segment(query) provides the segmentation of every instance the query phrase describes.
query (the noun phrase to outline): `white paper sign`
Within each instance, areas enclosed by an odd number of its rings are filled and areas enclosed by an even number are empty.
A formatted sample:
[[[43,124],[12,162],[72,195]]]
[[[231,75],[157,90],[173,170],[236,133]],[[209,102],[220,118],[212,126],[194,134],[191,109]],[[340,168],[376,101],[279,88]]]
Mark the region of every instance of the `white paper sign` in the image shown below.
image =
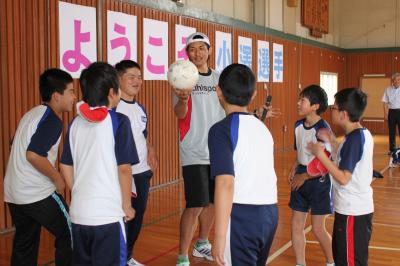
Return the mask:
[[[257,81],[260,82],[269,82],[270,70],[270,55],[269,42],[258,40],[257,43],[257,59],[258,57],[257,64],[257,71],[258,69],[257,77]]]
[[[89,66],[93,62],[97,61],[97,51],[96,28],[96,9],[93,7],[71,4],[59,1],[59,26],[60,68],[70,73],[73,78],[78,78],[82,70]]]
[[[283,82],[284,67],[283,60],[283,45],[279,44],[273,43],[273,82]]]
[[[239,36],[238,39],[238,63],[243,64],[247,66],[251,69],[252,69],[252,39],[250,38]]]
[[[215,44],[216,66],[216,70],[221,73],[224,68],[232,63],[232,49],[231,34],[229,33],[222,32],[216,31],[215,40]]]
[[[137,61],[137,17],[135,16],[113,11],[107,10],[107,52],[108,62],[112,65],[114,65],[122,60],[130,59],[129,60]]]
[[[181,60],[183,59],[187,61],[188,57],[185,50],[187,37],[192,34],[196,32],[196,28],[176,24],[175,29],[175,60]]]
[[[143,66],[145,80],[167,80],[168,60],[168,24],[167,22],[144,18],[143,21],[143,60],[144,68]]]

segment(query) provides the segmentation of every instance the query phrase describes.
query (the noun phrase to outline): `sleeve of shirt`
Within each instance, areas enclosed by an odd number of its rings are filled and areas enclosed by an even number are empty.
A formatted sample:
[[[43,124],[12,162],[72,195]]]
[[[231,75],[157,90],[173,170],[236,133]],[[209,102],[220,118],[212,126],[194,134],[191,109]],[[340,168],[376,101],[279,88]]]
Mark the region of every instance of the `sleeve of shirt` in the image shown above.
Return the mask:
[[[212,127],[209,132],[208,143],[210,158],[211,178],[215,179],[216,176],[221,175],[235,175],[234,171],[233,154],[233,149],[230,134],[230,129],[228,124],[224,124],[220,122]],[[223,120],[224,122],[227,120]]]
[[[340,151],[340,156],[339,169],[348,171],[352,174],[357,164],[361,159],[363,152],[364,140],[362,132],[355,132],[350,135],[351,136],[346,137],[346,139]]]
[[[382,102],[387,103],[389,102],[388,95],[387,96],[388,90],[389,89],[385,89],[382,99]]]
[[[36,132],[32,136],[30,142],[28,146],[27,151],[31,151],[41,156],[46,157],[48,156],[48,152],[57,142],[61,135],[63,126],[61,122],[54,114],[50,113],[44,120],[39,123]]]
[[[68,129],[67,133],[64,139],[64,144],[60,162],[63,164],[68,165],[73,165],[73,160],[71,152],[70,143],[70,139],[69,141],[70,135],[70,130]]]
[[[131,165],[139,163],[138,155],[131,128],[131,125],[128,117],[120,113],[117,113],[118,117],[118,128],[116,132],[115,141],[115,153],[118,165],[127,164],[131,164]]]

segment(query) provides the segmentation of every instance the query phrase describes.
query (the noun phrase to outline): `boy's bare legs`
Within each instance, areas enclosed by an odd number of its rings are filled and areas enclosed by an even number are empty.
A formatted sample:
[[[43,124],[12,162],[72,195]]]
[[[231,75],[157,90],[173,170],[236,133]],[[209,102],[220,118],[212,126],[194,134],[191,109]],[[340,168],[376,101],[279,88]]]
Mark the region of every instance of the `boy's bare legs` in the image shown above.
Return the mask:
[[[203,240],[207,240],[214,222],[215,217],[214,208],[214,204],[210,204],[206,207],[204,207],[199,217],[199,238]]]
[[[332,247],[332,240],[331,236],[327,231],[325,225],[325,220],[327,216],[328,215],[312,215],[312,230],[314,234],[319,242],[322,249],[326,258],[326,262],[331,263],[335,260],[333,260]]]
[[[188,255],[188,252],[193,236],[195,230],[197,225],[197,221],[201,212],[202,212],[203,208],[201,207],[199,208],[185,208],[185,209],[182,214],[180,222],[180,233],[179,254],[182,255]]]
[[[295,253],[296,259],[296,264],[305,265],[305,251],[306,241],[304,229],[305,229],[305,224],[307,216],[307,213],[303,212],[295,211],[293,209],[292,218],[292,230],[291,234],[293,247]]]

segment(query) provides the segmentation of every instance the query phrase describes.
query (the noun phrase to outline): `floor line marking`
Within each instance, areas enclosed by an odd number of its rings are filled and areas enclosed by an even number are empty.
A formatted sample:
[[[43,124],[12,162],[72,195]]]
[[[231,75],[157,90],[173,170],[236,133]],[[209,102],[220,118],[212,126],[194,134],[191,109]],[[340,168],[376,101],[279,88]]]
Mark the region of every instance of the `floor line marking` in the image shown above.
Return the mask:
[[[283,253],[289,248],[292,246],[292,241],[290,241],[288,242],[276,251],[271,255],[268,258],[266,265],[268,264],[279,256]],[[304,230],[306,234],[311,231],[312,227],[311,225]]]

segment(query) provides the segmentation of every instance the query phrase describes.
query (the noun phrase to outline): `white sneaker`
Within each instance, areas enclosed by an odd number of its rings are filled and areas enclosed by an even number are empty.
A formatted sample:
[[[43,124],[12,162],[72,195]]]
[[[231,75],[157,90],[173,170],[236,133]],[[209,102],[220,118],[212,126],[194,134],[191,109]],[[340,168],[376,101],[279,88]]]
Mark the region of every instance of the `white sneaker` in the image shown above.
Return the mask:
[[[394,168],[398,166],[398,164],[394,162],[393,158],[391,157],[389,161],[389,166],[390,168]]]
[[[145,266],[145,265],[140,263],[132,258],[128,260],[126,264],[128,266]]]
[[[194,246],[192,254],[194,257],[198,257],[205,258],[210,261],[214,261],[213,257],[212,256],[211,249],[212,247],[210,243],[208,242],[204,244],[198,244],[198,242],[196,242]]]

